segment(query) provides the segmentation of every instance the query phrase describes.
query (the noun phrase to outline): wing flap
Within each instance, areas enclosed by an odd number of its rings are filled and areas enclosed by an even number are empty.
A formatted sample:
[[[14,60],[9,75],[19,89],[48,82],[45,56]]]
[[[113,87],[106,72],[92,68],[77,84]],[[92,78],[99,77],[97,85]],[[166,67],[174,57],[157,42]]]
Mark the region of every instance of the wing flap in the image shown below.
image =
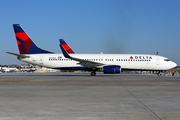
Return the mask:
[[[95,67],[95,69],[98,65],[99,66],[105,65],[104,64],[92,61],[82,59],[78,58],[71,57],[70,59],[80,62],[77,64],[80,64],[84,66],[85,67],[90,68]]]

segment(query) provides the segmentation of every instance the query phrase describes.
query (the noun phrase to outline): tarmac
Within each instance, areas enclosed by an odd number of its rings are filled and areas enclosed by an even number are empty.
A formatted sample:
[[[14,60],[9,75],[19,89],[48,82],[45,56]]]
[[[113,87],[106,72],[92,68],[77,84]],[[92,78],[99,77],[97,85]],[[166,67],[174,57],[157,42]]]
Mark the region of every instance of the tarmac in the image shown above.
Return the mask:
[[[153,74],[126,74],[106,75],[101,73],[97,73],[97,76],[90,76],[90,73],[0,73],[0,120],[180,120],[180,76],[163,76],[159,77]]]

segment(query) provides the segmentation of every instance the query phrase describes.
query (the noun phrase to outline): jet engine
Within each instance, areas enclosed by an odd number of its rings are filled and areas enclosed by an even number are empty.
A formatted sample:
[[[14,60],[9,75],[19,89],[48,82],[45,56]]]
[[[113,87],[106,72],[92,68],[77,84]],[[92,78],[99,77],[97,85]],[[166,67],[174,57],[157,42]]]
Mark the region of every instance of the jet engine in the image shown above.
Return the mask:
[[[108,66],[104,66],[103,69],[104,70],[104,74],[120,74],[121,72],[121,66],[117,65],[110,65]]]

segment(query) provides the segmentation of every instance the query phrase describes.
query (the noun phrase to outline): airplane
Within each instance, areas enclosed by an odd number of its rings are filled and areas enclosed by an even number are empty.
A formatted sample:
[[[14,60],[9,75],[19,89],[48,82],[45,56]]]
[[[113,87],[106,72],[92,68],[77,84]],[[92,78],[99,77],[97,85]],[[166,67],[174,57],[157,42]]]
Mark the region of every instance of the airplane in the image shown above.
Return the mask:
[[[4,67],[0,67],[0,71],[5,72],[18,72],[20,71],[16,68],[10,68]]]
[[[37,68],[27,68],[23,69],[20,69],[20,72],[33,72],[37,70]]]
[[[177,64],[176,63],[171,61],[167,58],[162,56],[157,55],[137,54],[75,54],[75,53],[67,43],[62,39],[60,39],[60,47],[62,51],[63,54],[56,54],[52,52],[39,48],[28,35],[19,24],[13,24],[13,26],[20,54],[9,52],[5,52],[16,56],[17,56],[18,60],[20,60],[28,63],[54,69],[65,70],[80,70],[89,71],[91,76],[95,76],[97,71],[103,72],[105,74],[119,74],[123,71],[125,70],[138,71],[157,71],[158,76],[161,76],[160,71],[165,70],[171,69],[177,66]]]

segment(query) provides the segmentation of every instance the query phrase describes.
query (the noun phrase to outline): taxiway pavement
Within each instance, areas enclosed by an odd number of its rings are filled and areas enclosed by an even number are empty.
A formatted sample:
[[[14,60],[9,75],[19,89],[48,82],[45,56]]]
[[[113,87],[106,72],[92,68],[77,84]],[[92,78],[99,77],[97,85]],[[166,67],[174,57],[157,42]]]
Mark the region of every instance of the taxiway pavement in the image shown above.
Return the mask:
[[[89,73],[0,73],[0,120],[73,120],[180,120],[180,76],[165,76],[159,77],[152,74],[129,74],[107,75],[98,73],[97,76],[90,76]]]

